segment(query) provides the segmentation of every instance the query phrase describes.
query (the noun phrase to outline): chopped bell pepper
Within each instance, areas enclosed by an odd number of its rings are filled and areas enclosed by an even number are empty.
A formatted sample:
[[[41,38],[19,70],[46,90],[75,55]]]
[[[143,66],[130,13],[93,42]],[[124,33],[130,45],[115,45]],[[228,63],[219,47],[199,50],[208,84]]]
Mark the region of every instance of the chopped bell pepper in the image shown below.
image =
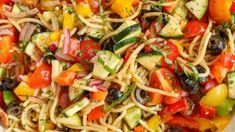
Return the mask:
[[[60,39],[61,33],[60,31],[53,31],[55,32],[51,32],[47,40],[47,44],[48,46],[52,44],[50,43],[52,43]]]
[[[198,122],[199,126],[199,130],[201,131],[205,131],[211,129],[215,127],[213,123],[214,122],[210,120],[205,118],[197,118],[196,121]]]
[[[156,115],[154,115],[154,116],[150,118],[147,122],[148,127],[156,131],[158,131],[158,127],[159,127],[162,121],[161,120],[160,116]]]
[[[75,6],[75,11],[76,9],[77,14],[82,15],[84,17],[90,17],[92,14],[92,12],[88,2],[88,0],[85,0],[83,1],[79,3],[77,3],[79,4]]]
[[[215,125],[219,130],[223,130],[229,123],[232,117],[231,115],[228,115],[224,117],[218,116],[213,119],[213,121]]]
[[[132,0],[114,0],[113,4],[112,2],[111,10],[113,11],[123,18],[125,18],[129,16],[131,12],[132,2]]]
[[[67,68],[67,71],[74,72],[80,72],[85,71],[84,67],[81,65],[77,63],[73,64],[68,70]]]
[[[26,100],[28,96],[33,96],[33,95],[35,91],[35,89],[31,88],[30,87],[28,84],[22,81],[14,90],[15,95],[17,95],[17,96],[21,101],[25,101]]]
[[[71,14],[67,13],[64,13],[63,25],[63,29],[67,29],[67,28],[71,30],[74,28],[74,18]]]

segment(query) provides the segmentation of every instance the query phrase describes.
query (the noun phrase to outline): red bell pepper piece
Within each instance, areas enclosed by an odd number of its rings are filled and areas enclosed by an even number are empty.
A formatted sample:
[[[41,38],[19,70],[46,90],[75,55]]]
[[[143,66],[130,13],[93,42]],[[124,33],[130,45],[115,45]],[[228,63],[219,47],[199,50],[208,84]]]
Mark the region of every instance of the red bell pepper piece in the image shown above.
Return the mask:
[[[101,106],[97,107],[95,109],[91,110],[91,111],[88,115],[88,121],[91,121],[96,120],[103,117],[105,115],[103,111]]]

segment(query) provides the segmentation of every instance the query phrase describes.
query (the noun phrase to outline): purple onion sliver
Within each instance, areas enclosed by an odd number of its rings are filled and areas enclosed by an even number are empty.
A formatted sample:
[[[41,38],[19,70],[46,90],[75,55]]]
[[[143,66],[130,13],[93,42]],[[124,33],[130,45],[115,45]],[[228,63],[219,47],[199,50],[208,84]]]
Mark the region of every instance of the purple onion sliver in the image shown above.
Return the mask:
[[[86,72],[80,72],[76,75],[76,79],[80,79],[85,77],[89,74]]]
[[[67,28],[64,32],[65,38],[63,48],[63,53],[66,54],[69,52],[70,38],[70,30],[68,29]]]
[[[96,89],[102,91],[107,91],[107,89],[102,85],[98,85],[97,84]]]
[[[89,85],[90,87],[102,84],[104,81],[103,80],[91,79],[90,80]]]
[[[66,55],[60,52],[57,52],[55,55],[55,57],[59,60],[69,62],[75,62],[76,60],[70,56],[68,55]]]

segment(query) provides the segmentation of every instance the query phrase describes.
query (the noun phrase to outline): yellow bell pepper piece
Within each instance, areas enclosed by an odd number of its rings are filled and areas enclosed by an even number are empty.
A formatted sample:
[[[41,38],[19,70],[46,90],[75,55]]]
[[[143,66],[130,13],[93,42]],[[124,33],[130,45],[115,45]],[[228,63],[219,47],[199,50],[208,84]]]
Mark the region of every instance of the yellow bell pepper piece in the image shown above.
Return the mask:
[[[205,131],[211,129],[215,127],[213,123],[214,122],[210,120],[205,118],[198,118],[197,121],[199,125],[199,130],[201,131]]]
[[[210,90],[206,95],[201,98],[200,103],[201,105],[212,106],[218,106],[220,105],[226,100],[228,92],[228,89],[226,84],[221,84],[217,86]]]
[[[41,3],[44,2],[44,3],[52,1],[53,0],[40,0],[41,4],[40,2],[41,8],[42,6],[44,10],[48,10],[49,11],[54,10],[55,6],[46,6]],[[27,1],[33,1],[31,0],[24,0]],[[31,4],[33,3],[29,4],[29,5],[33,5]],[[35,1],[37,0],[33,0]],[[34,3],[35,3],[35,2],[34,1]]]
[[[114,2],[113,2],[111,7],[112,11],[113,11],[123,18],[125,18],[129,16],[131,12],[132,2],[132,0],[114,0]]]
[[[156,115],[154,115],[154,116],[150,118],[147,122],[148,127],[156,131],[158,131],[158,127],[159,127],[161,123],[161,119],[160,116]]]
[[[33,95],[35,91],[35,89],[31,88],[30,88],[28,84],[24,82],[21,82],[14,90],[14,92],[18,97],[21,101],[25,101],[26,100],[28,96],[33,96]]]
[[[90,17],[92,14],[92,12],[87,0],[84,2],[80,2],[77,6],[76,4],[75,9],[77,13],[77,14],[82,15],[84,17]]]
[[[73,65],[68,69],[68,71],[73,72],[79,72],[84,71],[83,65],[82,67],[81,65],[77,63]]]
[[[63,25],[63,29],[67,29],[67,28],[71,30],[74,28],[74,18],[71,14],[67,13],[64,13]]]
[[[51,121],[47,120],[45,121],[46,123],[45,129],[48,130],[48,129],[51,130],[55,128],[55,126]]]
[[[48,46],[54,42],[60,39],[61,33],[60,31],[53,31],[55,32],[51,32],[47,40],[47,42]]]
[[[213,120],[213,121],[215,125],[219,130],[223,130],[229,123],[232,117],[233,116],[229,115],[224,117],[220,116],[216,116]]]

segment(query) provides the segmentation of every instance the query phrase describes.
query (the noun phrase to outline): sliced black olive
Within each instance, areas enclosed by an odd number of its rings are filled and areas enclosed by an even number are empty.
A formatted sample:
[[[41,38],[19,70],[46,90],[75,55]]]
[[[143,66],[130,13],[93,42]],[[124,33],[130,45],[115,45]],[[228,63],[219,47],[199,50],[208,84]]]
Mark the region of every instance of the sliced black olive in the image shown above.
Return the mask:
[[[114,30],[118,28],[118,26],[119,28],[122,23],[113,22],[115,23],[111,23],[111,26]],[[120,16],[116,14],[111,14],[110,17],[113,18],[120,18]]]
[[[137,101],[141,103],[142,104],[144,104],[148,102],[149,100],[149,98],[146,91],[143,90],[138,88],[137,90],[136,88],[136,94],[135,94]]]
[[[207,47],[210,54],[214,56],[216,56],[222,53],[222,50],[225,49],[228,38],[228,37],[225,31],[222,27],[217,27],[214,31],[214,35],[212,35],[208,44],[208,47]]]
[[[120,91],[114,88],[109,88],[108,90],[108,94],[106,98],[107,103],[110,104],[114,101],[118,100],[123,96],[123,92]]]
[[[186,75],[185,73],[179,73],[178,76],[180,80],[181,84],[185,90],[186,90],[191,94],[196,94],[198,93],[201,86],[199,82],[194,80]]]
[[[196,67],[199,73],[205,73],[206,70],[201,66],[200,65],[196,66]],[[203,83],[207,82],[208,78],[209,77],[199,77],[198,81],[202,84]]]
[[[106,50],[113,51],[113,48],[114,42],[110,39],[103,42],[103,50]]]
[[[7,113],[11,115],[13,115],[17,117],[18,117],[22,114],[23,108],[21,105],[20,107],[16,101],[12,101],[7,107]]]
[[[17,84],[16,85],[16,80],[10,78],[6,78],[2,80],[1,90],[11,90],[11,91],[15,88]]]

